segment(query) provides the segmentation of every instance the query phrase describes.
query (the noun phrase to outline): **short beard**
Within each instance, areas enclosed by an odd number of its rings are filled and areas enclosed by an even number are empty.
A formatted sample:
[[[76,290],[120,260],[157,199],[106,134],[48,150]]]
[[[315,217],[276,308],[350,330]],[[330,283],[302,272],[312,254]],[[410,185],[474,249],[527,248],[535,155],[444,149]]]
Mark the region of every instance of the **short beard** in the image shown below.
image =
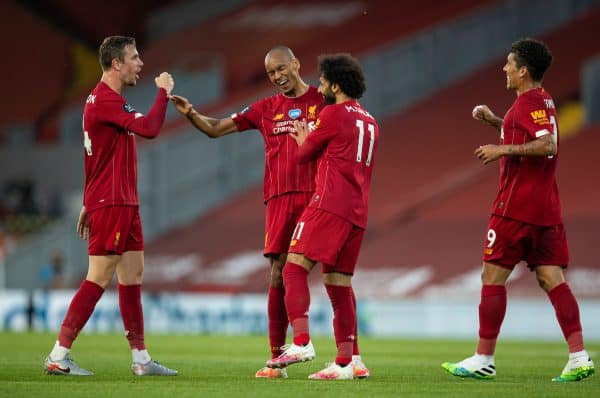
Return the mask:
[[[330,94],[331,93],[328,93],[324,94],[324,101],[325,105],[331,105],[336,103],[336,98],[335,96]]]

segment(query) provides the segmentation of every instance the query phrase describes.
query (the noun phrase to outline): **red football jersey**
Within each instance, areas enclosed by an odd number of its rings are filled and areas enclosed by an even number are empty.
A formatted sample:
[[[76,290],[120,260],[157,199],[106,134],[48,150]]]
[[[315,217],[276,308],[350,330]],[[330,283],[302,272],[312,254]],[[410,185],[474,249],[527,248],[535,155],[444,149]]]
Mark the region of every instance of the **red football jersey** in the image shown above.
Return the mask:
[[[314,123],[324,105],[324,101],[322,95],[318,93],[317,89],[311,86],[306,93],[298,97],[287,97],[281,93],[258,101],[239,113],[231,115],[239,132],[251,129],[258,129],[263,137],[265,145],[264,201],[268,201],[272,197],[293,191],[310,192],[315,191],[316,162],[311,162],[300,165],[297,161],[297,155],[298,147],[295,141],[289,137],[289,133],[295,133],[292,121],[306,119],[307,124]]]
[[[492,209],[493,214],[536,225],[547,226],[562,224],[561,205],[555,175],[558,158],[558,154],[553,156],[503,156],[500,161],[500,177],[499,190]],[[503,123],[500,144],[523,144],[536,139],[546,134],[553,134],[558,148],[559,134],[556,111],[553,99],[543,88],[536,88],[519,95],[505,116]]]
[[[318,168],[316,181],[317,187],[309,206],[322,209],[340,216],[359,227],[366,228],[368,211],[369,188],[379,136],[379,128],[375,119],[354,99],[343,103],[326,106],[321,112],[313,130],[300,148],[299,158],[301,162],[318,157]]]
[[[164,121],[168,99],[164,89],[160,89],[154,103],[147,116],[136,111],[127,103],[123,97],[101,81],[88,96],[84,109],[83,123],[85,174],[84,205],[88,211],[99,207],[111,205],[139,205],[137,186],[137,157],[134,133],[151,139],[157,136]]]

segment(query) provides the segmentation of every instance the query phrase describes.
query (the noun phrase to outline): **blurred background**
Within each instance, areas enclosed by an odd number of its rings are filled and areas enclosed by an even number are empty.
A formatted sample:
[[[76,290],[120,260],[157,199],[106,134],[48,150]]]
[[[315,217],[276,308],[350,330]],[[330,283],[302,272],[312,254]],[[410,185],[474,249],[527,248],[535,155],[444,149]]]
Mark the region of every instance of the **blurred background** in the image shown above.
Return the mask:
[[[104,37],[117,34],[135,36],[145,65],[138,85],[123,92],[129,103],[144,113],[151,106],[156,90],[153,77],[162,70],[173,73],[176,83],[174,92],[187,97],[201,113],[223,118],[274,92],[264,72],[264,54],[275,44],[289,45],[301,62],[301,73],[307,82],[317,84],[317,55],[328,52],[350,52],[361,60],[367,76],[367,94],[361,102],[380,122],[381,140],[372,183],[369,225],[354,281],[358,298],[361,333],[378,336],[476,337],[482,249],[490,209],[498,184],[498,163],[484,166],[472,156],[475,146],[498,142],[497,132],[471,119],[471,109],[484,103],[503,116],[516,95],[506,89],[502,68],[512,41],[527,35],[545,40],[555,57],[543,83],[558,105],[561,146],[558,179],[571,254],[567,277],[580,302],[586,337],[600,340],[600,261],[598,257],[600,216],[600,168],[596,160],[600,139],[600,0],[456,0],[450,1],[316,0],[128,1],[109,0],[84,5],[75,0],[1,1],[0,25],[5,61],[0,64],[5,99],[0,111],[0,330],[57,330],[72,295],[87,272],[87,245],[75,234],[75,223],[82,203],[83,159],[81,120],[84,100],[101,76],[96,50]],[[139,138],[139,189],[146,244],[145,309],[147,332],[204,333],[266,333],[266,297],[269,268],[261,253],[264,231],[262,192],[264,149],[261,136],[254,131],[210,141],[170,107],[160,138],[150,142]],[[561,339],[551,305],[526,266],[518,266],[508,283],[509,303],[503,336]],[[114,291],[108,291],[98,305],[86,331],[122,330]],[[317,270],[311,278],[313,332],[331,331],[331,311]]]

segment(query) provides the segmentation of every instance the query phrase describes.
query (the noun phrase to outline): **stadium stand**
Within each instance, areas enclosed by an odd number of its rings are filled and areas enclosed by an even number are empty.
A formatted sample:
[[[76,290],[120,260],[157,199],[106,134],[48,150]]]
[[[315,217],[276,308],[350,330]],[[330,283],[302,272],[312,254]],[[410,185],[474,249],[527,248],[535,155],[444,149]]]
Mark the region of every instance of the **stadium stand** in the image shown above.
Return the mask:
[[[447,283],[448,275],[438,271],[440,266],[467,272],[478,267],[481,236],[498,172],[492,167],[483,170],[472,158],[472,148],[482,133],[469,117],[471,106],[484,100],[497,109],[504,109],[513,97],[502,89],[502,58],[489,63],[490,56],[506,46],[505,40],[494,40],[487,49],[477,51],[478,58],[469,61],[485,62],[486,66],[456,82],[461,64],[454,47],[442,47],[443,61],[434,67],[452,71],[442,79],[439,73],[428,79],[434,66],[422,72],[417,60],[409,72],[429,84],[419,102],[387,109],[381,120],[383,135],[373,189],[371,228],[360,260],[366,271],[405,275],[418,281]],[[263,207],[253,168],[243,166],[249,161],[256,167],[261,144],[259,137],[238,137],[211,142],[190,133],[186,121],[173,119],[164,133],[173,135],[162,146],[155,143],[140,151],[140,192],[150,206],[142,209],[148,240],[146,282],[156,289],[238,292],[263,292],[267,283],[262,255]],[[273,91],[263,74],[262,59],[265,49],[274,44],[284,43],[290,45],[303,62],[303,74],[314,80],[315,56],[324,51],[348,51],[378,61],[377,54],[389,52],[388,59],[406,54],[395,54],[390,49],[422,46],[424,52],[430,51],[459,37],[470,44],[480,44],[469,30],[468,17],[472,13],[492,19],[496,16],[526,23],[522,11],[516,19],[509,11],[520,8],[510,1],[461,1],[450,4],[428,1],[408,5],[380,0],[371,2],[366,10],[354,7],[363,2],[350,2],[341,14],[347,17],[331,28],[323,18],[317,26],[308,24],[308,17],[331,9],[332,2],[305,1],[300,5],[290,2],[257,1],[212,19],[199,26],[186,28],[161,38],[144,50],[145,76],[147,82],[156,68],[167,67],[182,54],[194,54],[190,70],[197,71],[213,61],[223,66],[223,97],[216,97],[199,108],[208,114],[223,115]],[[83,246],[65,235],[72,230],[72,220],[66,220],[64,225],[22,249],[18,257],[19,264],[37,264],[53,245],[65,246],[68,252],[67,267],[69,273],[77,272],[79,258],[84,258]],[[442,252],[426,243],[433,240],[432,228],[451,232],[452,258],[436,257],[433,262],[424,257]],[[452,218],[441,210],[441,215],[433,211],[463,193],[472,191],[478,203],[460,208]],[[250,31],[245,22],[266,6],[270,11],[263,21],[270,31]],[[562,89],[550,89],[557,99],[571,99],[578,92],[574,73]],[[562,4],[561,18],[569,18],[585,1],[574,4],[557,0],[551,4]],[[583,61],[585,49],[572,46],[560,51],[574,51],[574,69]],[[281,26],[282,16],[296,15],[293,23],[307,24],[304,28]],[[396,64],[390,63],[381,78],[401,79],[405,74],[392,71]],[[383,20],[391,20],[365,35],[338,33],[364,30]],[[215,174],[214,179],[198,185],[192,177],[198,173]],[[425,290],[394,287],[394,291],[406,295],[423,295]],[[165,147],[185,146],[176,159],[168,157]],[[564,20],[547,17],[543,28],[550,29]],[[173,170],[159,169],[157,160],[173,162]],[[502,25],[490,24],[491,35],[498,39]],[[201,202],[193,209],[183,205],[185,197]],[[19,286],[27,283],[19,274],[8,282]],[[230,171],[226,166],[236,170],[238,186],[228,179]],[[526,3],[533,10],[544,8],[545,1]],[[218,205],[206,216],[193,219],[196,213]],[[164,229],[174,221],[184,225],[173,229]],[[254,184],[243,193],[230,197],[249,184]],[[483,183],[491,184],[490,190],[476,188]],[[169,184],[176,179],[180,184],[176,190]],[[376,115],[383,107],[369,106]],[[72,119],[79,123],[78,111],[74,111]],[[597,43],[589,43],[591,52],[597,49]],[[461,30],[454,24],[457,20],[464,23]],[[578,21],[588,29],[594,24]]]
[[[480,251],[490,206],[497,184],[497,166],[483,167],[472,156],[475,145],[495,141],[494,133],[486,130],[470,118],[470,111],[475,104],[485,102],[501,113],[513,101],[513,94],[504,89],[502,67],[505,59],[501,58],[414,106],[381,122],[382,131],[386,132],[378,156],[372,196],[370,227],[359,262],[369,270],[399,268],[398,275],[428,266],[423,284],[403,292],[408,295],[430,295],[456,293],[451,287],[461,273],[478,289],[479,277]],[[150,256],[160,253],[197,253],[197,275],[209,271],[233,255],[254,251],[259,247],[263,220],[258,205],[260,194],[257,187],[208,215],[156,241],[148,251]],[[586,157],[584,147],[593,149],[596,138],[593,133],[586,131],[563,143],[559,177],[573,254],[573,263],[584,267],[594,267],[593,246],[590,241],[590,227],[598,222],[593,211],[584,218],[575,216],[579,210],[593,207],[597,200],[597,186],[589,187],[589,194],[582,198],[574,182],[591,176],[580,172],[591,159]],[[600,13],[597,9],[544,37],[555,53],[555,63],[545,83],[559,104],[577,95],[580,86],[577,71],[585,60],[599,50],[599,46],[588,33],[597,23]],[[241,280],[225,282],[227,290],[258,291],[266,284],[263,269],[242,276]],[[531,288],[532,278],[523,278],[524,282],[514,283],[519,295],[540,294]],[[580,278],[574,273],[574,289],[583,289],[576,283]],[[220,245],[221,239],[228,239],[227,248]],[[207,287],[204,283],[197,285],[198,290]],[[466,289],[461,278],[461,289]],[[254,259],[260,264],[260,256]]]
[[[1,68],[4,88],[10,95],[10,100],[4,101],[0,115],[0,146],[5,139],[15,143],[29,144],[34,140],[37,126],[45,123],[45,118],[50,118],[58,109],[68,83],[71,69],[68,38],[37,16],[33,15],[23,5],[4,1],[0,15],[0,32],[4,38],[3,50],[12,60],[4,62]],[[40,40],[43,36],[45,45],[40,45]]]

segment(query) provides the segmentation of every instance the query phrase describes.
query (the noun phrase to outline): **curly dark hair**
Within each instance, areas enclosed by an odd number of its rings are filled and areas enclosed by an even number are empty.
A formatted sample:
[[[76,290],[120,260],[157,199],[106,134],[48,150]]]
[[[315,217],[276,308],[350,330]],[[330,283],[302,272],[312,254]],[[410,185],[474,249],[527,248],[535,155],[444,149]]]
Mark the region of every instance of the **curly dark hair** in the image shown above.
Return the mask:
[[[99,49],[99,59],[102,69],[105,71],[110,69],[113,59],[117,58],[121,61],[124,61],[125,47],[129,45],[136,46],[135,38],[123,36],[109,36],[104,39]]]
[[[364,74],[362,68],[357,59],[346,53],[338,54],[326,54],[319,56],[318,62],[320,74],[331,84],[338,84],[343,93],[352,98],[357,99],[361,98],[366,89]]]
[[[551,64],[553,57],[548,47],[541,41],[531,38],[523,38],[512,43],[510,52],[515,54],[517,65],[519,67],[526,66],[533,80],[537,82],[541,82],[545,72]]]

